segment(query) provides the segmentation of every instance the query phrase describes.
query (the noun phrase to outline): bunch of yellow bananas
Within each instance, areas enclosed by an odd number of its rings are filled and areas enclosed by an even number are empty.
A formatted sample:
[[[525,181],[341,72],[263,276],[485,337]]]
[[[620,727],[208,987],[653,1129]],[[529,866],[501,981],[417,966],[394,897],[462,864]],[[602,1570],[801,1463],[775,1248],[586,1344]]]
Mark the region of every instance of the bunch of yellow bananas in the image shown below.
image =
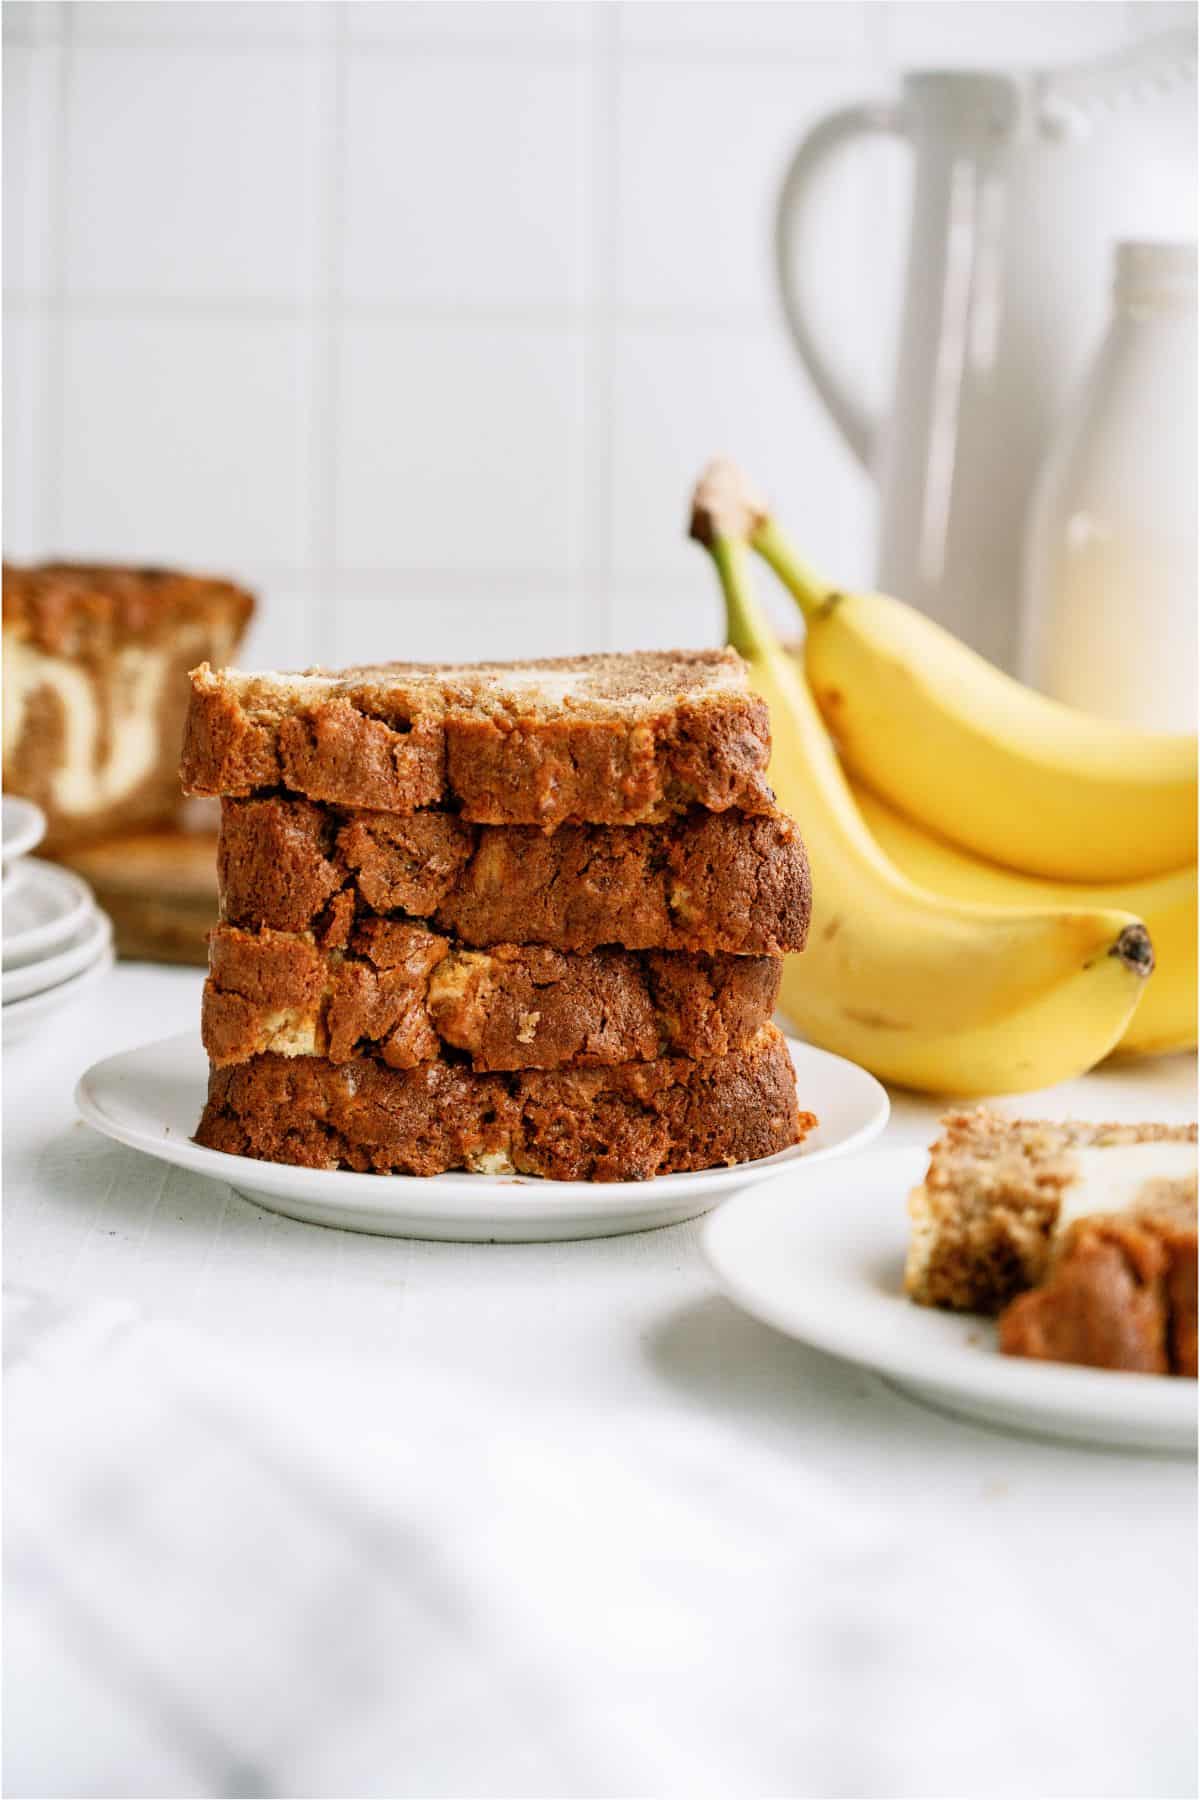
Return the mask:
[[[1113,1051],[1147,1053],[1188,1048],[1196,1043],[1196,738],[1150,734],[1076,713],[1013,681],[912,608],[883,595],[841,593],[815,581],[734,465],[717,462],[706,471],[693,499],[692,534],[711,551],[724,589],[728,640],[742,653],[772,714],[772,785],[802,829],[813,870],[814,904],[808,950],[786,964],[781,1008],[810,1041],[850,1057],[892,1082],[943,1093],[992,1094],[1042,1087],[1083,1072]],[[804,651],[791,654],[777,639],[749,584],[749,550],[760,552],[797,600],[807,622]]]

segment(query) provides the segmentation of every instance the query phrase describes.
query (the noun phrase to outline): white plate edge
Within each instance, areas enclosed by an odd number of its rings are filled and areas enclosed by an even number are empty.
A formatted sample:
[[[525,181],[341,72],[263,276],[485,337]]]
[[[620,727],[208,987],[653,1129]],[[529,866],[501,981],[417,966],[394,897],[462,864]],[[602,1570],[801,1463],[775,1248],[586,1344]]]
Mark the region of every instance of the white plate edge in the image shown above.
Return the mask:
[[[895,1381],[922,1388],[935,1388],[973,1400],[997,1400],[1038,1416],[1080,1412],[1102,1424],[1111,1417],[1114,1381],[1120,1382],[1128,1395],[1139,1394],[1155,1416],[1149,1423],[1176,1424],[1181,1414],[1196,1410],[1197,1384],[1184,1380],[1001,1357],[978,1358],[956,1345],[950,1346],[950,1366],[931,1371],[928,1350],[908,1351],[902,1346],[886,1360],[849,1334],[817,1326],[802,1333],[725,1260],[721,1247],[721,1235],[734,1230],[733,1216],[738,1210],[769,1206],[771,1182],[762,1182],[752,1194],[732,1195],[708,1217],[700,1236],[701,1251],[723,1291],[745,1312],[787,1337]],[[858,1166],[895,1159],[919,1165],[929,1153],[917,1145],[879,1148],[856,1159]],[[1038,1370],[1038,1387],[1032,1391],[1027,1385],[1031,1366]]]
[[[115,953],[110,942],[101,948],[94,960],[82,970],[59,983],[18,1000],[12,1001],[0,1008],[0,1023],[6,1026],[22,1023],[44,1011],[51,1012],[61,1005],[66,1006],[78,992],[91,985],[115,966]]]
[[[13,865],[28,855],[44,838],[47,828],[46,816],[38,805],[21,795],[2,795],[3,805],[0,809],[0,858],[6,866]],[[3,833],[3,815],[12,808],[22,822],[13,833],[11,840],[5,840]]]
[[[172,1138],[169,1143],[146,1131],[125,1126],[93,1099],[87,1084],[109,1064],[159,1048],[199,1044],[195,1032],[186,1031],[96,1060],[79,1078],[74,1093],[75,1107],[85,1122],[104,1135],[132,1149],[237,1187],[254,1185],[263,1191],[287,1195],[315,1181],[338,1183],[327,1203],[388,1214],[395,1208],[386,1202],[389,1182],[418,1183],[421,1191],[439,1194],[439,1207],[469,1198],[472,1209],[487,1191],[503,1190],[510,1204],[517,1193],[528,1197],[549,1213],[574,1211],[581,1196],[632,1196],[655,1192],[664,1203],[707,1191],[714,1202],[735,1188],[756,1185],[801,1166],[813,1166],[856,1153],[886,1127],[891,1105],[882,1083],[849,1060],[789,1038],[788,1047],[849,1069],[875,1089],[876,1115],[840,1142],[805,1154],[799,1146],[768,1159],[687,1173],[675,1172],[643,1182],[596,1183],[555,1181],[534,1177],[471,1174],[453,1170],[433,1177],[387,1176],[351,1171],[312,1170],[209,1150],[188,1139]]]
[[[94,893],[89,884],[76,872],[42,860],[32,858],[13,869],[13,879],[45,881],[48,870],[51,881],[59,883],[74,896],[74,903],[68,911],[59,917],[25,929],[0,940],[0,952],[11,958],[28,958],[32,945],[34,954],[47,942],[51,948],[60,937],[69,935],[96,905]]]
[[[6,983],[12,984],[13,977],[40,977],[39,984],[28,993],[3,1001],[3,1006],[11,1006],[63,985],[77,974],[86,971],[113,939],[113,927],[109,916],[93,904],[76,929],[76,934],[85,933],[77,942],[9,969],[0,969],[0,995]]]

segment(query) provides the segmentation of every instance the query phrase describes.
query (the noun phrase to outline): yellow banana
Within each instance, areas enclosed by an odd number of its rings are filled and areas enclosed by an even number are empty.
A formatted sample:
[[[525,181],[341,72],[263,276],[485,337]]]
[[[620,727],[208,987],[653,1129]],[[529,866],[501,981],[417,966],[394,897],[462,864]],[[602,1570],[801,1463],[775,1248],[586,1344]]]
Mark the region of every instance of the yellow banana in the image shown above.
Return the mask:
[[[952,899],[1001,906],[1048,906],[1113,908],[1139,916],[1151,932],[1156,966],[1117,1049],[1124,1054],[1155,1054],[1194,1048],[1197,1041],[1197,870],[1195,865],[1136,883],[1085,887],[1054,883],[1018,874],[980,860],[921,830],[860,785],[850,782],[854,798],[874,838],[899,869],[920,886]]]
[[[1079,1074],[1109,1053],[1127,1028],[1153,960],[1147,931],[1130,913],[1111,909],[986,908],[939,898],[914,885],[884,856],[862,820],[800,670],[776,638],[748,584],[748,550],[720,476],[697,489],[691,530],[714,557],[726,598],[728,639],[748,660],[752,684],[770,708],[773,740],[771,778],[783,804],[799,821],[813,870],[814,908],[807,951],[786,963],[781,1009],[812,1042],[852,1058],[892,1082],[941,1093],[992,1094],[1037,1088]]]
[[[794,595],[806,619],[805,664],[809,686],[847,767],[861,782],[916,822],[987,859],[1030,874],[1074,882],[1122,882],[1179,869],[1197,859],[1197,745],[1195,736],[1157,734],[1098,719],[1057,703],[1009,677],[913,608],[884,595],[843,593],[820,582],[807,570],[764,505],[743,493],[745,533]],[[1138,654],[1135,634],[1128,654]]]

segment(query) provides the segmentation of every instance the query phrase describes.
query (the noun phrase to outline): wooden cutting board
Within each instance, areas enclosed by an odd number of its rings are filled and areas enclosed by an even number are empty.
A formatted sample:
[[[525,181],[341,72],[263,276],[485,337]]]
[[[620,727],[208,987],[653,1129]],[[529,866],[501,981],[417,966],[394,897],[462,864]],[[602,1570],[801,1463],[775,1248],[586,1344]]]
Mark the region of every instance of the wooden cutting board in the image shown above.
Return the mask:
[[[61,854],[57,859],[83,877],[93,888],[97,903],[113,921],[117,953],[120,957],[168,963],[206,965],[207,957],[206,933],[217,923],[216,832],[166,828],[121,836]]]

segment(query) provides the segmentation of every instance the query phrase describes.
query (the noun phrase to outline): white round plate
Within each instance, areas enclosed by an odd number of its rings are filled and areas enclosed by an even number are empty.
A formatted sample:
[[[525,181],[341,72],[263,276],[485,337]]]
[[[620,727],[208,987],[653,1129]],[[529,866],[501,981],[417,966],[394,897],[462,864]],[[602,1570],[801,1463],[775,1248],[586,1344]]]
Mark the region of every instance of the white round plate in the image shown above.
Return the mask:
[[[928,1154],[922,1149],[884,1150],[815,1171],[801,1185],[788,1175],[733,1199],[708,1222],[703,1235],[704,1250],[723,1288],[745,1311],[790,1336],[878,1372],[908,1394],[950,1412],[1033,1434],[1132,1448],[1191,1452],[1196,1445],[1197,1389],[1192,1381],[1039,1362],[1000,1354],[991,1320],[916,1306],[903,1296],[902,1277],[908,1236],[907,1195],[928,1168]]]
[[[89,914],[67,945],[53,953],[4,971],[0,978],[0,999],[5,1007],[52,988],[87,969],[112,943],[112,927],[107,915],[92,907]]]
[[[0,855],[6,869],[19,858],[26,855],[41,841],[46,829],[45,817],[40,808],[30,801],[18,797],[4,795],[0,809]]]
[[[207,1090],[208,1064],[197,1035],[188,1033],[98,1062],[82,1077],[76,1091],[77,1106],[86,1122],[126,1145],[230,1184],[238,1193],[270,1209],[307,1222],[378,1234],[458,1241],[541,1241],[619,1234],[680,1222],[708,1211],[721,1196],[791,1166],[797,1171],[863,1146],[884,1127],[890,1110],[886,1092],[868,1073],[836,1056],[799,1044],[790,1045],[797,1072],[801,1106],[816,1113],[821,1123],[804,1144],[760,1162],[626,1183],[570,1183],[515,1176],[452,1173],[428,1178],[303,1169],[211,1151],[192,1142]]]
[[[104,977],[112,967],[114,959],[111,946],[106,946],[85,970],[47,990],[5,1005],[0,1012],[0,1025],[5,1049],[23,1040],[52,1015],[72,1005],[87,990]]]
[[[89,885],[72,872],[38,859],[29,859],[16,866],[4,897],[2,953],[6,971],[22,966],[66,945],[85,923],[95,906]]]

